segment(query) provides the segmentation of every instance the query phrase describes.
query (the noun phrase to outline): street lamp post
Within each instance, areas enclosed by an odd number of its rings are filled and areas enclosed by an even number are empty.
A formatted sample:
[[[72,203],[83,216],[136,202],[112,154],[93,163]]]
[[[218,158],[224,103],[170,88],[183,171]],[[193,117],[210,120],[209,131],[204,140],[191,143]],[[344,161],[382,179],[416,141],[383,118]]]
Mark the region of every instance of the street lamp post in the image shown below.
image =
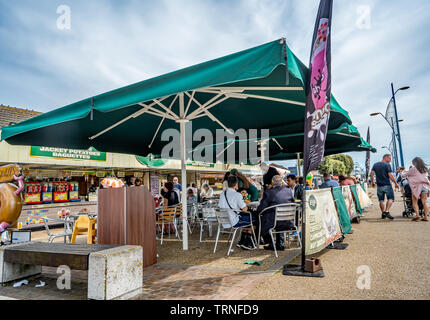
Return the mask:
[[[394,87],[393,83],[391,83],[392,93],[392,98],[393,100],[395,113],[397,130],[397,136],[399,144],[399,149],[401,164],[402,168],[404,165],[404,161],[402,145],[400,131],[399,123],[398,118],[397,108],[396,104],[395,95],[399,90],[406,90],[410,88],[409,86],[402,87],[395,91],[394,93]]]

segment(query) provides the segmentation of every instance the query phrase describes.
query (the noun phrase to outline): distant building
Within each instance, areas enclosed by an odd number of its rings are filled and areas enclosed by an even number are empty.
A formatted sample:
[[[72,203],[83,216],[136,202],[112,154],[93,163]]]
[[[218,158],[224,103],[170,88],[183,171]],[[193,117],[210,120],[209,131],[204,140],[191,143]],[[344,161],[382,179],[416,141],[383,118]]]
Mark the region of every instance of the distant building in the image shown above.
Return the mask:
[[[3,127],[7,126],[23,121],[41,114],[41,112],[37,112],[37,111],[7,106],[0,104],[0,128]]]

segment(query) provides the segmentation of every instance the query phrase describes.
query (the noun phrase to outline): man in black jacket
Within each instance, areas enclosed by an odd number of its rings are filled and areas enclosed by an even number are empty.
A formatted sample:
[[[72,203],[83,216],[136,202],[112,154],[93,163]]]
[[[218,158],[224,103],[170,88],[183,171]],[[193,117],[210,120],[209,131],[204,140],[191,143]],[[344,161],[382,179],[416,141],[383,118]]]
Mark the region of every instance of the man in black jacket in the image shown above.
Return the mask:
[[[274,167],[270,167],[270,166],[263,162],[260,166],[262,171],[264,172],[263,179],[263,185],[264,189],[263,190],[265,191],[271,188],[272,178],[275,176],[279,175],[279,173]]]
[[[294,198],[290,189],[282,186],[282,178],[278,175],[273,177],[271,182],[272,188],[265,192],[258,208],[256,212],[260,213],[267,208],[276,205],[290,203],[294,203]],[[261,234],[264,242],[269,245],[264,248],[267,250],[274,250],[269,231],[272,227],[273,228],[275,220],[275,207],[264,212],[261,218]],[[276,230],[291,230],[294,226],[291,221],[283,221],[277,223]],[[283,238],[283,234],[276,234],[276,250],[284,250]]]

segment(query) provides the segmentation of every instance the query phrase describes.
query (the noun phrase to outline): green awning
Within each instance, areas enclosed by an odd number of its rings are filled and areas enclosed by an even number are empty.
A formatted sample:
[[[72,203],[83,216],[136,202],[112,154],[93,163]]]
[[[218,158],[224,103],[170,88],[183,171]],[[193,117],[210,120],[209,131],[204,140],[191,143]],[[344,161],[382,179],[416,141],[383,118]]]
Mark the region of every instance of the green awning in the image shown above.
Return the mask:
[[[182,118],[192,121],[193,132],[202,128],[210,130],[215,135],[216,129],[270,129],[270,135],[276,137],[277,143],[270,142],[270,155],[300,152],[302,148],[304,122],[305,96],[304,85],[308,71],[307,67],[297,58],[281,39],[256,47],[147,80],[95,96],[49,112],[12,126],[1,129],[1,139],[6,139],[10,144],[29,145],[39,145],[85,149],[92,147],[102,151],[133,154],[145,156],[149,154],[160,155],[165,142],[161,141],[161,134],[165,129],[174,128],[179,130],[178,120]],[[352,122],[348,114],[338,103],[332,96],[332,110],[328,130],[348,130]],[[328,150],[337,149],[341,150],[346,143],[341,134],[335,139],[327,138]],[[287,70],[285,66],[284,53],[286,47],[287,53],[289,84],[285,86]],[[356,142],[349,141],[348,147],[359,147]],[[359,136],[358,131],[347,134]],[[179,158],[179,154],[175,154],[172,158]],[[187,149],[195,148],[195,144]]]
[[[193,129],[205,128],[214,132],[223,126],[235,130],[239,128],[250,129],[261,129],[270,128],[273,135],[292,134],[303,131],[303,125],[305,98],[304,86],[307,68],[287,47],[289,83],[286,87],[286,72],[284,56],[284,45],[280,39],[266,44],[131,85],[95,96],[49,112],[20,123],[2,129],[1,138],[12,144],[28,145],[36,143],[40,145],[86,149],[92,147],[103,151],[135,154],[140,155],[161,154],[160,132],[168,128],[179,128],[177,121],[181,116],[178,94],[184,92],[184,105],[188,108],[184,117],[193,121]],[[348,114],[333,97],[332,112],[329,125],[329,129],[336,129],[345,122],[351,124]],[[117,126],[92,140],[90,138],[113,125]],[[128,120],[118,124],[123,118]],[[154,132],[158,132],[154,139]]]
[[[325,149],[325,155],[329,155],[334,154],[350,152],[360,152],[367,151],[376,152],[376,149],[366,142],[360,135],[356,127],[347,123],[343,123],[339,128],[329,130],[327,134]],[[269,148],[270,160],[288,160],[297,158],[297,153],[303,153],[303,139],[304,135],[303,131],[298,133],[275,136],[271,134],[269,138]],[[235,148],[236,160],[239,156],[239,143],[244,140],[235,139],[235,140],[226,140],[221,146],[214,144],[214,154],[217,146],[219,146],[219,149],[227,148],[230,143],[234,141],[236,143],[229,148]],[[248,161],[257,162],[259,159],[248,159]],[[287,148],[281,149],[281,145],[288,146]],[[201,150],[198,146],[193,150]],[[248,138],[246,142],[250,141]]]

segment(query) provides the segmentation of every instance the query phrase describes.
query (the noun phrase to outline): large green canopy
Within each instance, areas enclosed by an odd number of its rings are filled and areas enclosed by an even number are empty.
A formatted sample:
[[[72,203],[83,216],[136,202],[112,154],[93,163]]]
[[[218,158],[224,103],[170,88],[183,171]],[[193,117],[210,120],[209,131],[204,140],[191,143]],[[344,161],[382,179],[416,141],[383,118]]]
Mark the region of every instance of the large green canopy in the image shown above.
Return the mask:
[[[192,123],[192,132],[206,128],[214,137],[217,129],[229,131],[259,129],[270,129],[269,140],[269,154],[271,158],[288,159],[291,155],[302,151],[306,94],[305,86],[309,72],[305,65],[291,52],[283,38],[266,44],[108,92],[69,105],[2,129],[0,138],[14,144],[86,149],[93,147],[101,151],[133,154],[145,156],[150,154],[159,155],[166,144],[161,138],[165,130],[175,128],[180,131],[180,152],[174,153],[171,157],[181,159],[182,184],[186,186],[186,161],[191,152],[199,143],[186,144],[186,123]],[[371,146],[365,146],[347,113],[332,96],[329,130],[326,143],[327,153],[367,150]],[[183,248],[188,250],[187,215],[187,198],[182,196]]]
[[[92,146],[101,151],[133,154],[145,156],[149,154],[160,155],[162,147],[167,143],[160,140],[162,131],[169,128],[179,128],[180,119],[192,121],[193,131],[202,128],[208,129],[215,134],[215,129],[270,129],[270,136],[276,137],[277,142],[271,141],[271,155],[300,152],[302,148],[304,122],[305,96],[304,86],[308,70],[286,45],[285,40],[281,39],[253,48],[98,95],[49,112],[20,123],[2,129],[1,138],[12,144],[28,145],[33,144],[48,146],[86,149]],[[332,111],[329,124],[329,130],[338,130],[352,124],[348,114],[332,96]],[[346,145],[341,135],[334,139],[328,138],[329,150],[338,148],[347,151],[362,151],[362,142],[358,133],[354,141],[353,137],[344,137],[349,141],[347,150],[341,146]],[[285,49],[287,54],[288,69],[285,64]],[[287,69],[290,83],[286,86]],[[194,144],[186,148],[194,148],[198,144]],[[172,156],[179,159],[179,153]]]

